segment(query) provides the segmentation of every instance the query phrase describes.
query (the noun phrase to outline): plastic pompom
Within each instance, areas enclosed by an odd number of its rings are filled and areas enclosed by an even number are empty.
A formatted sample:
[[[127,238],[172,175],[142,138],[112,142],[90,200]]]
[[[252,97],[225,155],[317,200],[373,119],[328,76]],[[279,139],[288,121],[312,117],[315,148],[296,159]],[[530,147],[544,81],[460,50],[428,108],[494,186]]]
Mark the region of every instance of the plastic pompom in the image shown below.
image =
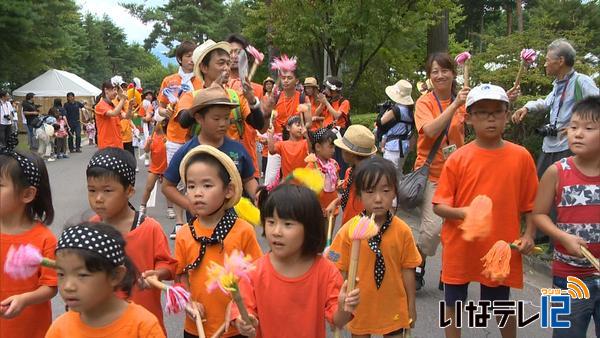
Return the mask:
[[[297,58],[294,56],[290,58],[286,55],[284,54],[279,58],[275,57],[273,62],[271,64],[271,69],[274,70],[281,72],[292,72],[296,70],[297,66]]]
[[[252,45],[248,45],[246,49],[246,50],[254,59],[256,64],[257,63],[262,63],[264,59],[264,54],[262,53],[253,46]]]
[[[481,260],[484,268],[482,272],[483,275],[492,280],[498,282],[502,282],[509,275],[510,271],[511,247],[506,241],[498,240]]]
[[[259,226],[261,224],[260,219],[260,211],[248,198],[242,197],[238,203],[233,207],[237,215],[251,224],[255,226]]]
[[[374,221],[374,217],[372,214],[371,218],[364,216],[356,216],[351,219],[350,224],[348,228],[348,232],[350,239],[357,240],[368,239],[378,234],[379,228]]]
[[[320,170],[308,168],[295,168],[292,173],[291,178],[294,179],[300,183],[314,191],[318,195],[321,193],[324,187],[324,178]]]
[[[533,63],[536,59],[537,55],[537,53],[535,50],[531,49],[523,49],[520,54],[521,59],[526,63],[529,64]]]
[[[4,266],[4,270],[7,275],[14,279],[26,279],[34,275],[38,270],[44,259],[38,248],[30,244],[22,245],[17,247],[13,246],[9,248]]]
[[[482,195],[478,195],[473,200],[467,210],[465,219],[459,228],[463,230],[462,238],[467,241],[472,241],[476,239],[481,239],[486,237],[491,233],[492,219],[492,201],[488,196]]]
[[[468,52],[466,51],[461,53],[456,56],[455,61],[458,65],[462,65],[471,58],[471,54]]]

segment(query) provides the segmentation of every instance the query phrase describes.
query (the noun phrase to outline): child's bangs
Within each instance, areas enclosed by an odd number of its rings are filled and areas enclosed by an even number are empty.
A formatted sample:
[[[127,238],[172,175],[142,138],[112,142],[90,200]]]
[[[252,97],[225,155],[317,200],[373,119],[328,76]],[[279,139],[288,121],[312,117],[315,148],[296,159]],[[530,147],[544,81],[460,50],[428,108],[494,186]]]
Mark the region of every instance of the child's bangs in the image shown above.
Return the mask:
[[[112,273],[115,267],[110,261],[99,254],[85,249],[67,248],[69,249],[62,249],[57,252],[62,253],[60,254],[74,255],[80,258],[84,263],[86,269],[90,272],[104,272],[108,274]]]
[[[576,116],[581,120],[586,121],[590,121],[596,123],[600,122],[600,111],[596,111],[592,109],[586,109],[584,110],[574,111],[572,116]]]
[[[393,164],[389,161],[379,157],[373,157],[361,163],[356,170],[354,180],[356,186],[356,190],[359,196],[360,196],[363,191],[374,190],[383,178],[387,180],[387,184],[393,188],[396,193],[398,190],[398,186],[396,170]]]
[[[111,170],[105,168],[99,167],[91,167],[86,170],[86,177],[88,178],[107,179],[111,179],[115,180],[121,184],[126,189],[130,184],[128,180],[122,176]]]
[[[283,193],[286,192],[281,190],[277,191],[277,190],[271,193],[261,211],[261,221],[264,225],[266,218],[274,217],[275,211],[279,218],[286,219],[290,219],[297,220],[302,213],[299,209],[303,208],[298,203],[294,201],[294,196],[288,193]]]

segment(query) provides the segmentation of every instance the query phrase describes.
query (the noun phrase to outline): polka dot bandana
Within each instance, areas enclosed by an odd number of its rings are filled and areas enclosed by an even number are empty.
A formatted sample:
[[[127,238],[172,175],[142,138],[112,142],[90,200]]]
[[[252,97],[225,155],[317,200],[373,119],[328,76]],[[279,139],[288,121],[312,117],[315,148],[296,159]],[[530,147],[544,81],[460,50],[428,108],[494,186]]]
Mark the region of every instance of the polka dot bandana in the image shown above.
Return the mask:
[[[344,211],[348,202],[350,192],[353,181],[353,177],[352,172],[353,168],[349,168],[348,170],[349,170],[348,176],[349,176],[346,189],[343,190],[341,200],[341,207]]]
[[[386,220],[380,228],[378,234],[368,240],[368,244],[371,249],[376,255],[376,259],[374,269],[374,277],[377,289],[379,289],[382,283],[385,273],[385,264],[383,255],[380,249],[380,244],[384,233],[387,229],[391,223],[393,216],[391,212],[388,212]],[[363,216],[367,213],[363,211]]]
[[[57,251],[64,249],[80,249],[90,251],[96,253],[110,261],[113,265],[118,266],[123,264],[125,259],[125,254],[124,247],[112,238],[110,238],[107,234],[95,229],[84,226],[73,226],[65,229],[59,238],[56,250]]]
[[[116,173],[120,176],[124,178],[133,186],[135,186],[135,169],[130,166],[125,162],[118,158],[105,154],[97,154],[92,157],[87,167],[88,169],[90,168],[97,167],[106,169]]]
[[[190,230],[194,239],[201,244],[198,257],[194,261],[194,262],[184,267],[183,272],[186,273],[191,270],[196,269],[200,264],[206,252],[206,248],[211,245],[222,244],[225,238],[234,225],[238,217],[233,208],[229,208],[214,229],[211,237],[198,237],[195,230],[194,225],[196,218],[194,217],[188,224]]]
[[[18,145],[17,133],[11,133],[8,139],[7,146],[0,148],[0,154],[12,157],[18,162],[18,164],[30,185],[37,188],[40,186],[41,180],[41,175],[39,170],[32,160],[14,151],[14,148]]]
[[[318,129],[313,133],[312,138],[313,144],[315,143],[319,143],[324,134],[329,130],[331,130],[331,128],[327,127]]]

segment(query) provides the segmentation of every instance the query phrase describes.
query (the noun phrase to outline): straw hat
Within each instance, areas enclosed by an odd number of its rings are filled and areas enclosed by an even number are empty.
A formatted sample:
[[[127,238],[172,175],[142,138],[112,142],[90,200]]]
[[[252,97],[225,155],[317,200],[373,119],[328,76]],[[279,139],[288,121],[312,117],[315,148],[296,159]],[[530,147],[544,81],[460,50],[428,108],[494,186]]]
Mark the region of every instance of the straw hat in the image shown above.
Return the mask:
[[[211,106],[227,106],[233,108],[238,106],[238,104],[231,101],[227,92],[223,87],[215,83],[213,83],[210,87],[199,91],[197,95],[194,96],[193,100],[192,107],[188,109],[189,114],[192,116],[197,112],[206,107]]]
[[[216,49],[223,49],[229,54],[231,50],[231,45],[227,42],[223,41],[219,42],[216,42],[210,39],[209,39],[196,48],[193,52],[192,57],[194,64],[194,75],[202,80],[204,80],[202,73],[200,70],[200,65],[205,56],[212,51]]]
[[[199,145],[188,152],[180,163],[179,170],[181,178],[185,181],[186,178],[185,173],[185,169],[190,159],[196,154],[205,153],[217,159],[226,169],[231,179],[230,183],[233,185],[234,193],[233,197],[226,201],[224,205],[225,209],[231,208],[237,204],[241,198],[242,194],[242,182],[241,177],[235,164],[231,158],[216,148],[208,145]]]
[[[396,84],[386,87],[385,91],[389,98],[395,102],[400,104],[407,105],[413,105],[414,102],[411,96],[412,89],[412,85],[408,81],[404,80],[399,80]]]
[[[316,79],[317,78],[311,77],[307,77],[304,81],[304,87],[317,87],[318,89],[318,83]]]
[[[356,124],[357,125],[351,125],[346,131],[343,137],[335,140],[334,141],[335,146],[354,154],[361,156],[369,156],[374,154],[378,151],[375,145],[375,138],[372,132],[367,128],[365,126]]]

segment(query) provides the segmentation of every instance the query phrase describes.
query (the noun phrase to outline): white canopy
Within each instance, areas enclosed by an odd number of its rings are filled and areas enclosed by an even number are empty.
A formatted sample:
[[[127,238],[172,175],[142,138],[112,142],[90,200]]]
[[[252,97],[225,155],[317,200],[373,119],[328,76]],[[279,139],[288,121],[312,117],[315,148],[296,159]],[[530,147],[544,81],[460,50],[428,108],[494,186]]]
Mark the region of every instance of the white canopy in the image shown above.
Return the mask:
[[[78,76],[72,73],[60,70],[51,69],[24,85],[12,92],[14,96],[24,96],[30,92],[34,93],[36,97],[64,97],[69,92],[73,92],[75,96],[96,96],[100,94],[101,90]]]

